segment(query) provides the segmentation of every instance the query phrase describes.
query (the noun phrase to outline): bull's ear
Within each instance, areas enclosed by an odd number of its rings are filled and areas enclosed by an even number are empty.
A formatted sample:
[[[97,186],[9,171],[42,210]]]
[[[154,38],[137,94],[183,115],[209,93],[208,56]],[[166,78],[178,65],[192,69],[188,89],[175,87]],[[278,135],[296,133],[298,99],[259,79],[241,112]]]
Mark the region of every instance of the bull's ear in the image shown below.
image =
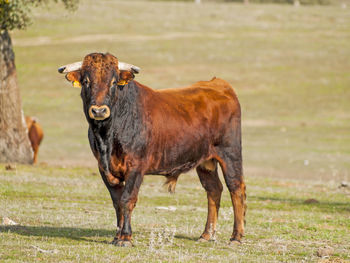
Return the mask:
[[[72,83],[73,87],[80,88],[81,88],[80,77],[81,79],[80,71],[75,71],[67,73],[65,77],[66,77],[67,80]]]
[[[129,81],[133,80],[135,76],[134,75],[133,73],[129,71],[125,71],[121,70],[119,74],[119,77],[118,86],[122,86],[126,85]]]

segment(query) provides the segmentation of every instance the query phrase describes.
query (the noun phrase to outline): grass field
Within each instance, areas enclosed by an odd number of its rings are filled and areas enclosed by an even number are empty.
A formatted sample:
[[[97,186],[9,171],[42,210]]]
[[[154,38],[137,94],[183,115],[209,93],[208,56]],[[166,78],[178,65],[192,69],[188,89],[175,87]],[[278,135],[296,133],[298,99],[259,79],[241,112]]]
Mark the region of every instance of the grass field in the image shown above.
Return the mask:
[[[225,189],[221,203],[217,238],[217,242],[201,243],[195,242],[204,229],[206,217],[206,195],[196,175],[190,174],[180,177],[175,195],[169,195],[162,186],[164,178],[147,176],[140,192],[138,204],[133,213],[134,248],[119,248],[107,243],[111,241],[115,232],[115,214],[108,194],[100,178],[93,169],[82,168],[18,167],[17,171],[5,171],[3,165],[0,169],[1,194],[2,212],[21,226],[0,226],[0,258],[2,262],[185,262],[302,262],[318,261],[317,250],[325,246],[334,248],[333,260],[350,260],[350,238],[349,202],[350,190],[333,184],[310,183],[306,184],[293,180],[280,180],[255,176],[247,176],[248,193],[248,207],[246,233],[243,244],[232,247],[227,244],[232,231],[232,210],[229,194]],[[175,207],[177,211],[157,210],[158,206]],[[317,199],[319,203],[305,205],[304,201],[311,198]]]
[[[35,22],[28,30],[12,32],[24,113],[38,117],[45,131],[45,137],[39,152],[39,165],[35,167],[18,166],[16,171],[5,171],[4,166],[0,166],[0,217],[8,216],[22,226],[1,226],[0,261],[41,261],[66,262],[85,261],[94,262],[123,260],[128,261],[228,262],[313,261],[322,260],[315,254],[318,248],[327,245],[334,249],[333,260],[350,260],[350,201],[349,188],[338,188],[341,181],[350,181],[350,11],[337,6],[296,8],[283,5],[244,5],[228,3],[206,3],[199,5],[182,2],[127,1],[101,1],[83,0],[75,13],[65,12],[60,5],[50,5],[47,9],[34,9]],[[243,145],[244,167],[248,192],[248,210],[245,243],[233,248],[226,245],[232,229],[232,212],[227,191],[225,192],[219,219],[218,241],[202,245],[194,242],[203,229],[206,215],[206,198],[197,178],[192,174],[180,177],[176,195],[170,197],[161,186],[163,179],[158,177],[148,177],[141,188],[140,200],[133,216],[136,248],[122,249],[106,244],[113,236],[114,213],[108,194],[97,174],[96,161],[92,158],[87,139],[87,127],[78,90],[73,88],[57,71],[58,66],[81,59],[87,54],[94,51],[109,52],[142,68],[137,80],[156,89],[185,86],[199,80],[207,80],[215,76],[228,80],[236,90],[241,102],[243,113]],[[156,210],[155,206],[176,206],[176,212]],[[317,199],[319,203],[303,204],[309,198]],[[50,251],[41,253],[38,248]]]

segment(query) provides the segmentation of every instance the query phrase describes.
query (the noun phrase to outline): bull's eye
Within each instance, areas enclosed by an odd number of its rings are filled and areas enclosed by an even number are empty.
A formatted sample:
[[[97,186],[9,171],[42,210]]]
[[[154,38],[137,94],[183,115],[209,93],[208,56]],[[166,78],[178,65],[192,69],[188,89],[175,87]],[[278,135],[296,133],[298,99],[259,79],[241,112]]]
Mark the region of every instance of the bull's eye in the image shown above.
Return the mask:
[[[90,82],[88,78],[89,77],[87,77],[83,79],[82,84],[84,86],[88,86]]]
[[[111,82],[111,87],[113,87],[117,86],[117,81],[114,77],[113,80]]]

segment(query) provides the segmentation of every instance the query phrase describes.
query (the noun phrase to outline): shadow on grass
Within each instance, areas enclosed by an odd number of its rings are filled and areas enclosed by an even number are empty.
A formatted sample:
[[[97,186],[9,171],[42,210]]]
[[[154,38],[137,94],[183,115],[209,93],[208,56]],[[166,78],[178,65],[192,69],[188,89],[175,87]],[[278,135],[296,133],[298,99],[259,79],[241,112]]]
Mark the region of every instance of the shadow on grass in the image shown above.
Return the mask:
[[[252,200],[265,201],[270,201],[271,205],[270,209],[274,209],[274,207],[279,210],[281,209],[280,205],[285,205],[287,204],[295,209],[300,209],[305,210],[306,207],[319,210],[320,212],[331,213],[337,212],[342,213],[350,213],[350,207],[348,202],[328,202],[320,201],[309,203],[305,203],[306,199],[288,198],[268,197],[254,196],[250,196],[249,199]]]
[[[111,230],[101,229],[89,229],[81,228],[59,227],[32,226],[0,226],[0,232],[12,232],[24,236],[40,236],[51,237],[66,238],[78,241],[85,241],[99,243],[104,243],[108,244],[114,238],[115,231]],[[106,237],[106,241],[102,241],[94,239],[90,239],[90,237]]]
[[[185,236],[180,234],[178,235],[173,236],[177,239],[183,239],[193,241],[197,241],[199,237],[195,238],[197,237],[193,237]]]
[[[65,238],[77,241],[84,241],[98,243],[109,244],[113,239],[115,234],[115,230],[97,229],[78,228],[64,227],[57,227],[35,226],[24,226],[18,225],[16,226],[0,226],[0,233],[12,232],[24,236],[34,236],[43,237],[41,236],[56,238]],[[198,238],[181,235],[175,235],[175,238],[179,239],[183,239],[193,241],[197,241]],[[93,239],[97,237],[103,237],[107,240],[104,241]],[[136,235],[139,233],[137,231],[133,233]]]

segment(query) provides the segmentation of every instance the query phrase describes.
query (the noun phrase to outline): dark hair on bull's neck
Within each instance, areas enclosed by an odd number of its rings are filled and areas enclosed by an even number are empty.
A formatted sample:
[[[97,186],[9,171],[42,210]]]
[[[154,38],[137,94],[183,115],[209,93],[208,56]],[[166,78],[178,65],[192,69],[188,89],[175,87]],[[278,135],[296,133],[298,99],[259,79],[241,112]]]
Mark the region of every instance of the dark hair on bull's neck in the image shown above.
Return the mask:
[[[111,107],[111,116],[106,120],[99,122],[94,121],[90,124],[93,131],[98,132],[104,131],[105,136],[104,140],[110,140],[112,135],[117,144],[121,145],[124,150],[129,150],[138,153],[142,155],[145,149],[142,145],[146,144],[145,134],[142,123],[143,123],[141,99],[141,91],[138,86],[134,81],[130,81],[123,89],[117,91],[117,98],[115,102]]]

